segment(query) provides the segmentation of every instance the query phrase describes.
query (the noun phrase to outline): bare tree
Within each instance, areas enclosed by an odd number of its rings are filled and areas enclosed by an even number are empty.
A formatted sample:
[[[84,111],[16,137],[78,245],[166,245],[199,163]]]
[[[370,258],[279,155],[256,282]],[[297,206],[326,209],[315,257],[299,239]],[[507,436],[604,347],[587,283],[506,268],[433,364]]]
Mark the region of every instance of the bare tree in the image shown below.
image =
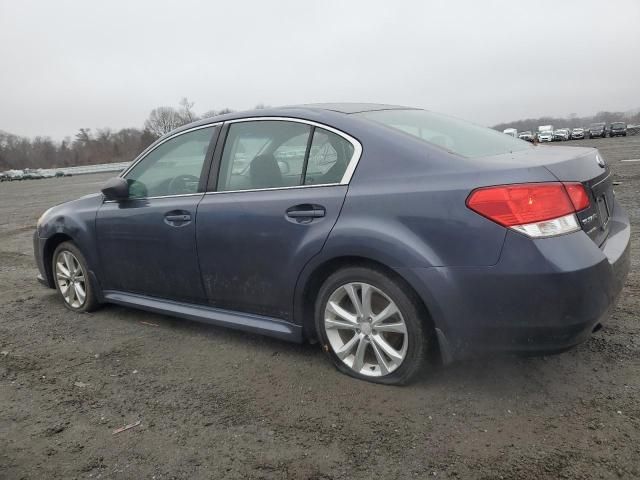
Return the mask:
[[[208,118],[220,115],[231,113],[235,110],[226,107],[220,110],[210,110],[206,112],[202,115],[202,118]]]
[[[180,114],[177,110],[172,107],[159,107],[152,110],[148,118],[145,122],[145,129],[149,130],[151,133],[158,137],[162,136],[184,124]]]
[[[182,120],[183,124],[191,123],[192,122],[198,120],[198,116],[194,113],[192,109],[195,102],[189,102],[188,97],[183,97],[179,103],[180,107],[179,114]]]

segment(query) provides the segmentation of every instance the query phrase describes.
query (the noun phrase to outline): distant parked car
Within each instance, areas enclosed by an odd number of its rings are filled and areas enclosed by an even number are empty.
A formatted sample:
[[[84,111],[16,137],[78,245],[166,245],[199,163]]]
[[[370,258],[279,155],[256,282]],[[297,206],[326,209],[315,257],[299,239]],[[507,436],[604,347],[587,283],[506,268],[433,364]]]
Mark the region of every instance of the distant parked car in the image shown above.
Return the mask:
[[[519,138],[526,141],[532,142],[534,138],[534,136],[532,132],[530,131],[524,131],[519,134],[518,137]]]
[[[8,176],[8,181],[22,180],[23,178],[24,172],[21,170],[9,170],[3,173]]]
[[[517,138],[518,136],[518,134],[517,129],[513,128],[508,128],[503,130],[503,133],[512,137]]]
[[[606,124],[604,123],[595,123],[591,125],[590,126],[588,130],[588,138],[594,138],[599,137],[603,138],[606,137]]]
[[[556,141],[565,141],[570,139],[570,133],[569,129],[565,128],[561,128],[554,131],[553,136],[553,140]]]
[[[613,122],[610,127],[609,131],[609,135],[610,137],[619,136],[627,136],[627,127],[626,123],[622,122]]]
[[[571,131],[571,139],[584,139],[585,137],[585,132],[583,128],[573,128]]]
[[[541,142],[552,142],[554,133],[552,130],[546,130],[538,132],[538,141]]]
[[[28,171],[30,172],[25,172],[24,176],[23,174],[23,179],[40,179],[44,178],[43,175],[38,172],[34,171]]]

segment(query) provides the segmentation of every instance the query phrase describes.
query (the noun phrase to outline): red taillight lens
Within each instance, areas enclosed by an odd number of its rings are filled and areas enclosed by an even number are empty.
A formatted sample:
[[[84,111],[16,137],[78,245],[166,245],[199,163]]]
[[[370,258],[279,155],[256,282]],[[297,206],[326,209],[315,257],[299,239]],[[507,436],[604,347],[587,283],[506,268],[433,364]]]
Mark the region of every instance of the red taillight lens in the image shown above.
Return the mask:
[[[466,203],[469,208],[495,222],[508,227],[530,224],[558,218],[571,214],[588,206],[589,202],[588,195],[580,183],[565,184],[558,182],[551,183],[539,183],[506,185],[480,188],[472,192],[468,198]]]
[[[566,189],[572,203],[576,211],[581,211],[589,206],[590,202],[588,195],[584,187],[581,183],[563,183]]]

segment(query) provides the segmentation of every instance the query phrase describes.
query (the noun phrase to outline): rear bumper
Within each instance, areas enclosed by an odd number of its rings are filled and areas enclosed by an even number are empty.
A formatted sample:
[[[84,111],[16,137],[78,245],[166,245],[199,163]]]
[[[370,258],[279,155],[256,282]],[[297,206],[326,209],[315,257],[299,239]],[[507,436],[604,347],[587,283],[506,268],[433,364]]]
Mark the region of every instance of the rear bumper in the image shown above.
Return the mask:
[[[622,288],[630,266],[629,250],[630,228],[628,217],[620,205],[616,203],[610,225],[610,234],[605,244],[599,248],[583,231],[554,238],[532,240],[515,232],[508,232],[499,262],[492,267],[440,267],[416,269],[403,269],[402,274],[409,278],[422,296],[437,326],[446,338],[451,358],[460,359],[474,353],[491,351],[537,353],[548,353],[566,350],[588,339],[594,329],[607,319]]]

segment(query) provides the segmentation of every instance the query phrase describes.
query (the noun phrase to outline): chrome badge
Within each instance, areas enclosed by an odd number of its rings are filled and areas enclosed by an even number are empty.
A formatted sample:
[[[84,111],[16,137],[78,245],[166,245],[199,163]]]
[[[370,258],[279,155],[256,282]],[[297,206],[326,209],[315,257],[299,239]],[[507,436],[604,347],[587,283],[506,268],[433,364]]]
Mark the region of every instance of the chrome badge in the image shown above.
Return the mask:
[[[601,168],[605,168],[606,165],[604,161],[600,156],[601,155],[596,154],[596,161]]]

